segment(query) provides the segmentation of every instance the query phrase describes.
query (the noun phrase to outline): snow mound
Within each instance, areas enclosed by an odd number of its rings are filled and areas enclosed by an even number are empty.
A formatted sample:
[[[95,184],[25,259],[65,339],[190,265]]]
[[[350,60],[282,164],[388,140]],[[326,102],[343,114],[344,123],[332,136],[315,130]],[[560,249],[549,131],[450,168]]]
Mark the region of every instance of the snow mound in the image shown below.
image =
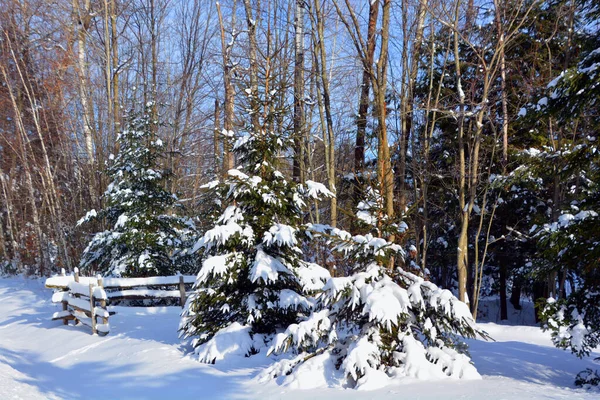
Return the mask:
[[[230,355],[243,356],[247,356],[256,352],[256,344],[250,334],[251,327],[234,322],[227,327],[219,331],[208,341],[198,346],[195,351],[199,361],[207,363],[214,363],[221,360]]]
[[[335,363],[337,358],[330,353],[323,353],[312,357],[304,353],[302,353],[293,358],[281,360],[273,364],[259,373],[255,379],[257,383],[262,384],[269,383],[274,379],[278,386],[304,390],[332,387],[341,387],[344,381],[342,373],[336,369]]]

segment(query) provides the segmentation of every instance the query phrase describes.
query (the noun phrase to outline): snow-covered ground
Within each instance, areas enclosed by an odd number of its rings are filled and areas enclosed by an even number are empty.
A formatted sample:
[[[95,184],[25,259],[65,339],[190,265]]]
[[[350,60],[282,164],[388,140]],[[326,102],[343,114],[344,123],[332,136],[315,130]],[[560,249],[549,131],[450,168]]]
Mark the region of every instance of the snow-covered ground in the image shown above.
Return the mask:
[[[533,326],[511,326],[488,323],[480,324],[497,342],[469,341],[471,356],[483,379],[478,381],[427,381],[403,380],[394,386],[368,392],[345,389],[322,388],[307,390],[290,389],[273,383],[261,384],[254,378],[269,362],[261,355],[208,365],[202,364],[187,356],[189,349],[182,347],[177,336],[180,309],[176,307],[147,309],[116,307],[117,314],[110,319],[111,333],[106,337],[92,336],[88,327],[63,326],[60,321],[49,321],[57,307],[50,302],[51,291],[44,288],[43,281],[18,278],[0,278],[0,399],[155,399],[178,398],[219,399],[233,398],[246,399],[396,399],[400,397],[408,399],[598,399],[600,394],[573,388],[575,374],[588,367],[600,369],[591,359],[580,360],[568,353],[553,347],[548,336]]]

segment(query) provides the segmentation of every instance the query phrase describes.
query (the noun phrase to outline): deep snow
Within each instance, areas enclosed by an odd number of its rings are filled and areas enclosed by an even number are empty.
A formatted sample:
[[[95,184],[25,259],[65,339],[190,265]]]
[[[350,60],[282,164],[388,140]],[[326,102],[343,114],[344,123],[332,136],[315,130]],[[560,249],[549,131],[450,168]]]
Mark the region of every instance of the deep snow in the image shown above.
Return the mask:
[[[20,278],[0,278],[0,399],[154,399],[175,398],[220,399],[228,398],[271,399],[396,399],[400,397],[407,399],[594,399],[600,397],[598,393],[573,388],[575,374],[588,367],[600,369],[592,360],[598,353],[583,361],[552,346],[549,336],[534,326],[512,326],[484,323],[480,324],[497,342],[469,341],[471,356],[483,379],[478,381],[418,381],[406,378],[396,385],[373,391],[358,391],[350,389],[321,388],[306,390],[291,389],[272,383],[259,383],[256,377],[270,363],[263,355],[221,362],[216,365],[201,364],[187,355],[191,349],[181,345],[176,332],[180,309],[175,307],[139,308],[115,307],[116,315],[111,317],[111,333],[106,337],[92,336],[88,327],[63,326],[61,322],[49,320],[58,307],[51,303],[52,291],[44,288],[43,281]]]

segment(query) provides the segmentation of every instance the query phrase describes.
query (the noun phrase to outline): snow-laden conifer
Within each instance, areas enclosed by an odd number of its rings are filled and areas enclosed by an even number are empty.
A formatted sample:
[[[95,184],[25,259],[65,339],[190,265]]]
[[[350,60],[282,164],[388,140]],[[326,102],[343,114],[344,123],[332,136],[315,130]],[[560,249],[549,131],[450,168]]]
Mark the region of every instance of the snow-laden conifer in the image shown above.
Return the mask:
[[[488,336],[477,329],[467,306],[456,298],[450,291],[442,289],[418,276],[399,268],[392,270],[388,268],[392,257],[400,258],[404,256],[402,247],[377,236],[382,230],[377,229],[377,192],[370,189],[371,198],[361,202],[360,219],[370,225],[372,233],[353,236],[347,232],[327,226],[312,226],[311,231],[314,237],[326,238],[335,251],[343,253],[351,268],[350,276],[330,278],[317,296],[315,306],[309,316],[289,326],[276,336],[269,349],[270,353],[292,352],[296,357],[278,362],[261,375],[261,379],[278,378],[282,384],[296,385],[310,371],[336,371],[342,385],[369,388],[386,384],[390,378],[405,376],[426,379],[451,377],[456,378],[475,379],[480,377],[465,351],[465,346],[460,337]],[[401,223],[385,229],[399,232],[407,228]]]
[[[206,232],[194,248],[202,251],[203,262],[197,277],[194,293],[189,297],[183,315],[180,328],[183,337],[194,337],[193,344],[201,361],[213,363],[231,354],[249,354],[259,350],[267,336],[297,321],[300,316],[308,315],[312,307],[311,301],[304,295],[303,286],[310,290],[326,271],[304,262],[299,246],[304,198],[330,194],[324,186],[310,181],[305,187],[287,179],[278,169],[278,159],[289,147],[289,139],[284,132],[272,131],[265,127],[253,127],[235,142],[233,150],[241,167],[229,171],[223,182],[206,185],[221,194],[225,208],[213,227]]]
[[[167,275],[176,273],[176,268],[172,261],[171,255],[179,242],[180,230],[192,228],[170,212],[177,203],[176,197],[164,188],[170,172],[160,168],[160,158],[164,149],[164,143],[153,133],[158,123],[150,118],[150,108],[153,104],[147,104],[143,113],[132,112],[126,121],[125,128],[118,136],[119,152],[111,161],[108,167],[108,174],[111,180],[103,199],[105,206],[101,211],[91,210],[77,225],[93,220],[103,220],[109,229],[95,234],[85,249],[79,265],[83,271],[99,271],[109,275],[138,277],[143,276]]]
[[[543,329],[550,330],[554,344],[559,348],[568,349],[579,357],[588,356],[600,343],[600,251],[600,152],[598,146],[598,133],[600,126],[598,122],[600,87],[600,35],[597,30],[582,30],[589,48],[583,52],[577,65],[565,70],[548,85],[548,101],[542,112],[557,119],[559,126],[573,126],[573,138],[562,143],[554,158],[548,160],[555,164],[560,160],[559,180],[568,189],[554,206],[558,212],[551,214],[552,219],[537,230],[535,237],[538,241],[539,254],[544,262],[554,267],[554,274],[562,277],[560,286],[551,292],[553,296],[538,303],[541,307],[540,315]],[[582,15],[586,25],[598,24],[600,20],[600,5],[596,2],[583,2]],[[598,386],[600,382],[600,371],[586,369],[577,375],[575,382],[578,386]]]

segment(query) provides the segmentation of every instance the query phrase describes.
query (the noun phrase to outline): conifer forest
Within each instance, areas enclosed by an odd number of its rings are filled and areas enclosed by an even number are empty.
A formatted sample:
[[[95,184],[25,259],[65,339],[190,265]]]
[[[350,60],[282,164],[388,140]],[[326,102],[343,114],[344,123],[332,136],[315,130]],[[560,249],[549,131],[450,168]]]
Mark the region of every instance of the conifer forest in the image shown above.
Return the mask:
[[[494,393],[500,398],[595,398],[600,379],[600,0],[0,0],[0,398],[163,398],[172,396],[210,398],[337,398],[398,397],[406,387],[407,398],[454,398]],[[116,346],[123,337],[170,346],[166,363],[175,392],[142,390],[161,380],[160,374],[128,386],[117,378],[101,383],[103,368],[83,374],[94,381],[94,394],[61,384],[69,354],[102,344],[99,334],[115,339],[108,354],[128,354],[128,345]],[[250,371],[238,390],[205,375],[196,382],[208,391],[176,392],[192,384],[191,371],[206,375],[206,363],[224,380],[236,374],[234,366]],[[51,334],[57,349],[28,350],[16,340],[23,331],[32,343]],[[449,386],[438,394],[414,381],[469,380],[466,387]],[[132,359],[146,363],[144,352],[157,353],[162,347],[130,347]],[[28,306],[48,333],[17,318]],[[88,356],[91,364],[111,362]],[[138,337],[133,325],[150,333]]]

